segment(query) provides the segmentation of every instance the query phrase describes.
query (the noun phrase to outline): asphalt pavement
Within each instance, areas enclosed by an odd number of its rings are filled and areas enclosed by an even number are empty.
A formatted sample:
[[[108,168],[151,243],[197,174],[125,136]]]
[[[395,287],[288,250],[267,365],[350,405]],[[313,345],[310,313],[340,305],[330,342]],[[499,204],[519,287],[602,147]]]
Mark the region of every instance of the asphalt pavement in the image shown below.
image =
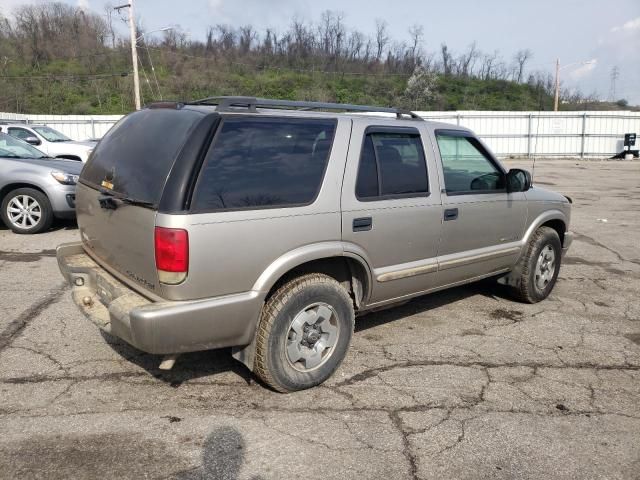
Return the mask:
[[[138,352],[117,339],[100,333],[75,307],[56,265],[55,246],[79,238],[74,223],[58,223],[54,231],[35,236],[19,236],[0,228],[0,478],[201,479],[549,479],[639,479],[640,472],[640,161],[537,161],[534,182],[574,198],[572,228],[577,238],[563,263],[556,289],[546,301],[532,306],[512,301],[505,290],[488,281],[420,298],[398,307],[360,317],[350,352],[337,374],[323,386],[286,396],[266,389],[225,350],[182,355],[171,372],[158,371],[159,357]],[[507,163],[531,168],[530,161]]]

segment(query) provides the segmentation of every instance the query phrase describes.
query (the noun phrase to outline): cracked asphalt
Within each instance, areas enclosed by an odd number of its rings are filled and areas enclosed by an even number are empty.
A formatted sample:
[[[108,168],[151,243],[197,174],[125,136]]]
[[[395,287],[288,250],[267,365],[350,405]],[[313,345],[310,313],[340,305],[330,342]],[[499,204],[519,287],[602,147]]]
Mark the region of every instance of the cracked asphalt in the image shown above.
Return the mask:
[[[277,394],[263,387],[224,350],[184,355],[168,374],[158,371],[159,357],[140,353],[114,338],[105,336],[77,311],[57,269],[54,250],[59,243],[75,240],[79,234],[73,224],[59,224],[56,231],[32,237],[18,236],[3,228],[0,234],[0,479],[57,478],[278,479],[296,478],[491,479],[640,479],[640,162],[556,161],[537,161],[534,181],[574,198],[573,225],[576,237],[550,299],[531,306],[512,301],[503,289],[488,281],[417,299],[399,307],[359,318],[350,354],[334,377],[321,387],[289,395]],[[532,167],[525,162],[507,162],[511,166]]]

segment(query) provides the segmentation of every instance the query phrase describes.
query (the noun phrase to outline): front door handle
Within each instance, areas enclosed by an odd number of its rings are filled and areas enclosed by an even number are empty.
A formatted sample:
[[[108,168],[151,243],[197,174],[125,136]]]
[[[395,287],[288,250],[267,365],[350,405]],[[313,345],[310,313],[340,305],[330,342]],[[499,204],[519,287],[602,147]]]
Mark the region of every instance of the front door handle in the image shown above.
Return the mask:
[[[444,212],[444,221],[449,221],[454,220],[458,218],[458,208],[453,208],[449,209],[445,209]]]
[[[370,231],[372,228],[372,217],[362,217],[360,218],[355,218],[353,221],[353,230],[354,232],[361,231]]]

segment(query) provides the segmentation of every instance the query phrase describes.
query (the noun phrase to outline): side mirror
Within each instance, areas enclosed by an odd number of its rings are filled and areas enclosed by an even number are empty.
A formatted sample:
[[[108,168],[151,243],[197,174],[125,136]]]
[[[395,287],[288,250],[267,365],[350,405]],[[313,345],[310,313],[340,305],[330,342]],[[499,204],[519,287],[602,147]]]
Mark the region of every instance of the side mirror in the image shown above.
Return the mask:
[[[507,192],[524,192],[530,189],[532,184],[532,180],[530,172],[522,169],[511,169],[507,174],[507,180],[506,182]]]
[[[40,145],[41,143],[41,142],[36,136],[25,137],[24,141],[32,145]]]

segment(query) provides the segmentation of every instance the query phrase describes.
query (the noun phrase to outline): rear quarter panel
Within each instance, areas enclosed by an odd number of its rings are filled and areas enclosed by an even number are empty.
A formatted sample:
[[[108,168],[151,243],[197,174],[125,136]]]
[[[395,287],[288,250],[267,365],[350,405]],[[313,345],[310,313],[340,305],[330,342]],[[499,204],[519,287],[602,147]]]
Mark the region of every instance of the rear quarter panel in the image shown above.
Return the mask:
[[[189,233],[190,253],[188,278],[182,284],[174,286],[163,285],[163,297],[174,300],[198,299],[248,291],[252,289],[264,271],[278,259],[287,253],[305,246],[322,244],[341,240],[340,194],[352,122],[348,119],[338,119],[335,137],[321,189],[316,199],[311,205],[298,207],[220,212],[185,215],[157,214],[157,226],[186,229]]]

